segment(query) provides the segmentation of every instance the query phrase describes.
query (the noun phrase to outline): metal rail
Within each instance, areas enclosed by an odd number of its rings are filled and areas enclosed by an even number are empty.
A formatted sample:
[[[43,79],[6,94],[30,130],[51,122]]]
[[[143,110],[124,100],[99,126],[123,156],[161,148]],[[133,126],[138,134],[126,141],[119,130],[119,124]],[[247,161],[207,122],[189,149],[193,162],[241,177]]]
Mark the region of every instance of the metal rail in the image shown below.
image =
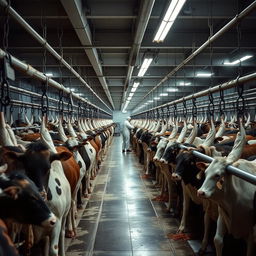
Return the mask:
[[[195,57],[206,48],[223,34],[231,28],[242,19],[248,15],[256,8],[256,1],[252,3],[246,8],[238,14],[223,27],[217,32],[213,35],[205,42],[198,48],[188,57],[184,60],[176,67],[163,78],[160,82],[143,97],[142,100],[144,99],[150,94],[157,88],[166,81],[179,70]]]
[[[47,49],[49,53],[59,61],[83,84],[106,106],[109,110],[113,110],[105,103],[105,101],[101,99],[98,95],[90,86],[71,65],[64,60],[62,56],[60,56],[46,40],[40,35],[22,18],[12,7],[8,5],[8,2],[4,0],[0,0],[0,5],[7,9],[6,10],[30,35],[46,49]]]
[[[228,172],[228,173],[240,178],[252,184],[256,185],[256,176],[246,172],[242,170],[231,165],[227,165],[226,168],[226,169]],[[203,160],[203,161],[211,163],[211,162],[215,159],[211,157],[201,153],[195,150],[192,150],[193,155]],[[183,145],[179,145],[180,148],[183,149],[187,149],[189,148]]]
[[[220,90],[224,90],[232,88],[238,85],[238,84],[242,84],[247,82],[249,81],[256,80],[256,72],[251,74],[250,74],[224,83],[205,90],[198,92],[194,94],[189,95],[173,101],[161,105],[144,111],[137,113],[131,116],[136,116],[141,114],[146,113],[150,111],[180,103],[182,103],[184,99],[186,101],[194,99],[192,98],[197,98],[202,97],[208,95],[211,93],[219,92]]]
[[[83,98],[71,92],[67,89],[61,84],[60,84],[54,80],[46,76],[41,72],[37,70],[31,66],[21,61],[15,57],[11,55],[9,55],[11,60],[12,65],[14,68],[27,74],[33,78],[35,78],[41,81],[47,81],[48,79],[48,85],[49,85],[59,90],[63,90],[66,94],[72,94],[72,97],[77,99],[88,104],[89,105],[93,106],[95,108],[100,110],[106,114],[111,115],[110,113],[91,103],[87,101]],[[0,48],[0,59],[5,58],[3,57],[7,56],[6,52],[4,51]]]

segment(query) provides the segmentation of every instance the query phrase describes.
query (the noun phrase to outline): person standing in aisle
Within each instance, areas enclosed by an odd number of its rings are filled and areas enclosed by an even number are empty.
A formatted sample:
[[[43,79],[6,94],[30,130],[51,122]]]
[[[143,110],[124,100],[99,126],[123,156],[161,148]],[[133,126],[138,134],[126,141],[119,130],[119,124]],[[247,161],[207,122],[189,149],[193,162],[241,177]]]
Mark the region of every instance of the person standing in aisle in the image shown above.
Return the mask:
[[[133,127],[130,123],[131,117],[126,117],[128,118],[124,121],[123,125],[122,134],[123,143],[122,146],[122,150],[123,154],[125,152],[131,152],[130,145],[130,130],[135,128],[134,127],[134,125]]]

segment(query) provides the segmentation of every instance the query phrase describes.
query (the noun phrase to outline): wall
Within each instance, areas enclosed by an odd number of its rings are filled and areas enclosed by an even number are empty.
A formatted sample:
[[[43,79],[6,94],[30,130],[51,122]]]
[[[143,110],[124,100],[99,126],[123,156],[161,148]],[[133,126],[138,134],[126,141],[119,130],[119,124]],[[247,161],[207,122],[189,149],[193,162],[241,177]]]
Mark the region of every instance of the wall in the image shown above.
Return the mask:
[[[120,131],[121,128],[122,130],[122,125],[123,123],[126,119],[131,114],[130,111],[127,111],[127,113],[123,113],[120,111],[113,111],[113,122],[118,123],[121,125],[117,127],[116,128],[115,130],[118,134]]]

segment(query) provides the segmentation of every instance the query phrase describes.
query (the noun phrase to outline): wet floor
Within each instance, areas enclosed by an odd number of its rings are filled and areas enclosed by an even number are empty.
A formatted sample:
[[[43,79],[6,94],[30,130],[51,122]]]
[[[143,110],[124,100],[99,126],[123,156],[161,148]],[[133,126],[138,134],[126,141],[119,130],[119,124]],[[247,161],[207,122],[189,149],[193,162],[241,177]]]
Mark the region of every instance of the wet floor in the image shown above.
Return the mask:
[[[79,223],[77,237],[71,242],[67,252],[67,256],[160,256],[185,255],[187,256],[194,255],[187,242],[183,241],[174,241],[167,238],[168,233],[175,233],[178,225],[177,220],[171,218],[165,210],[166,209],[162,202],[151,201],[157,192],[152,183],[141,179],[142,165],[139,164],[137,158],[134,153],[121,153],[121,137],[115,137],[102,165],[100,173],[97,178],[93,192]]]

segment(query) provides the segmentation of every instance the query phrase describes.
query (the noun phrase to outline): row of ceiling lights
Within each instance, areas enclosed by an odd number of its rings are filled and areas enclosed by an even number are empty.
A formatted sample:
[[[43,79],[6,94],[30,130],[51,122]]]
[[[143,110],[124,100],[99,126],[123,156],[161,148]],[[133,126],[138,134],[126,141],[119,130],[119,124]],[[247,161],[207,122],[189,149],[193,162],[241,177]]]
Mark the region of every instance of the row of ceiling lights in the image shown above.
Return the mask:
[[[226,61],[222,64],[229,66],[233,66],[239,64],[244,61],[249,59],[253,57],[253,55],[246,55],[244,56],[231,62],[230,61]],[[137,88],[139,84],[138,82],[133,84],[136,84],[136,88],[134,88],[134,85],[128,98],[127,98],[124,110],[125,111],[132,98],[133,95]],[[204,72],[198,72],[197,74],[196,72],[196,77],[206,78],[214,75],[214,73]],[[186,85],[187,86],[192,84],[189,82],[181,82],[178,84],[182,86]],[[175,92],[179,90],[176,88],[168,88],[167,91],[170,92]],[[138,108],[139,109],[153,102],[153,100],[150,100],[146,103],[145,103]],[[166,93],[162,93],[158,96],[168,96],[168,94]],[[156,100],[157,100],[161,99],[158,97],[153,98]],[[146,71],[144,71],[144,69],[142,74],[144,75]],[[149,67],[148,65],[147,69]]]
[[[153,42],[163,42],[173,24],[186,1],[187,0],[172,0],[169,5],[163,18],[157,31],[153,40]],[[149,58],[145,58],[141,66],[140,70],[138,74],[139,77],[143,77],[151,63],[153,59],[153,57]],[[251,55],[247,55],[243,57],[238,59],[231,62],[227,61],[224,62],[224,65],[232,66],[233,65],[239,64],[244,61],[254,56]],[[123,111],[126,111],[126,109],[130,102],[139,84],[138,82],[133,84],[133,87],[130,94],[126,101],[124,106]],[[211,73],[204,72],[200,72],[196,74],[196,77],[210,77],[215,74]],[[190,85],[190,83],[186,83],[184,81],[182,85]],[[174,88],[168,88],[171,89],[176,89]]]

